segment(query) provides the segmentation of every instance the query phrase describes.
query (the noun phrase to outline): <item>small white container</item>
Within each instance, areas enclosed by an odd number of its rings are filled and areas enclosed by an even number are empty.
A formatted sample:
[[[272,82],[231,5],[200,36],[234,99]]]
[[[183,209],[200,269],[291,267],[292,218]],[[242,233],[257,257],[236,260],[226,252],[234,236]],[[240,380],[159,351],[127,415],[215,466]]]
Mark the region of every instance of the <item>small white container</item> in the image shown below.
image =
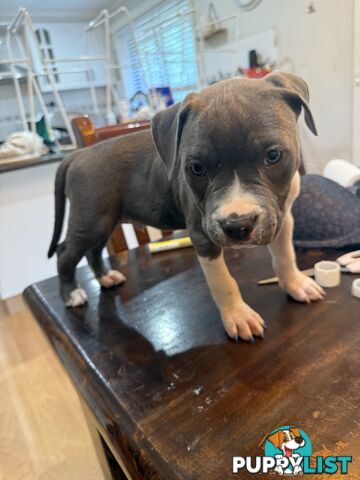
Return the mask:
[[[315,279],[318,284],[323,287],[328,288],[335,287],[340,284],[341,273],[340,266],[337,262],[329,261],[321,261],[316,263],[314,267],[315,271]]]
[[[356,279],[355,279],[352,284],[352,289],[351,291],[353,296],[360,299],[360,278]]]

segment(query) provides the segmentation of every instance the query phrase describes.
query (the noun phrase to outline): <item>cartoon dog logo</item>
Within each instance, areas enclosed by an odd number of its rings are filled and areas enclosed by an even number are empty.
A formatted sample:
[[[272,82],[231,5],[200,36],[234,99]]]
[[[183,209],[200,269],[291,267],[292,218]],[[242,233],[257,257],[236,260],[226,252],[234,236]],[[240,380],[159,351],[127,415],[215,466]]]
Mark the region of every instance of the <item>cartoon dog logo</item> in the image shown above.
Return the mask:
[[[281,429],[270,435],[267,439],[274,447],[282,451],[282,455],[276,455],[277,458],[282,458],[299,457],[299,454],[295,453],[297,449],[304,447],[306,442],[301,434],[300,429],[291,427],[291,428],[281,430]],[[295,466],[293,471],[289,469],[284,470],[280,466],[275,469],[279,474],[289,474],[298,475],[303,469],[299,466]]]

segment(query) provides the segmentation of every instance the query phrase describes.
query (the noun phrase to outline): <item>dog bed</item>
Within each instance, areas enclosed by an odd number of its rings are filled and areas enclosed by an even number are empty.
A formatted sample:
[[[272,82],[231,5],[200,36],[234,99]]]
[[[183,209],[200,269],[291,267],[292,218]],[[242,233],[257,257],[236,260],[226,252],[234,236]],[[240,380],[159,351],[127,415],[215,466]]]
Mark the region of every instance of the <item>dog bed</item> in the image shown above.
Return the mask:
[[[301,179],[301,191],[293,206],[294,224],[294,246],[308,248],[339,248],[347,246],[360,245],[360,199],[346,189],[335,182],[319,175],[304,175]]]

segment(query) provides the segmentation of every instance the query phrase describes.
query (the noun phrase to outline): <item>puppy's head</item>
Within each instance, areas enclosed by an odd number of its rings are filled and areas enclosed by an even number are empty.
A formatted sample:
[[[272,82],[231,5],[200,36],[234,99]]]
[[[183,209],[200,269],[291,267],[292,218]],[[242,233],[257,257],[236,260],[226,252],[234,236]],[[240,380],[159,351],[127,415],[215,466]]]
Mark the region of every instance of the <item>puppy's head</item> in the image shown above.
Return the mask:
[[[303,437],[301,437],[300,430],[296,428],[289,428],[291,429],[279,430],[267,438],[275,447],[281,449],[284,455],[288,457],[292,456],[293,451],[304,446],[305,445],[305,441]]]
[[[177,177],[179,182],[187,182],[196,200],[196,207],[201,211],[203,228],[213,242],[222,247],[239,245],[266,244],[272,242],[280,230],[290,196],[296,193],[295,177],[300,161],[296,122],[303,107],[306,124],[316,136],[316,129],[308,104],[309,97],[306,83],[300,78],[290,74],[274,73],[262,80],[227,80],[206,88],[199,93],[188,95],[185,100],[154,116],[152,123],[152,132],[156,147],[167,168],[169,181]]]

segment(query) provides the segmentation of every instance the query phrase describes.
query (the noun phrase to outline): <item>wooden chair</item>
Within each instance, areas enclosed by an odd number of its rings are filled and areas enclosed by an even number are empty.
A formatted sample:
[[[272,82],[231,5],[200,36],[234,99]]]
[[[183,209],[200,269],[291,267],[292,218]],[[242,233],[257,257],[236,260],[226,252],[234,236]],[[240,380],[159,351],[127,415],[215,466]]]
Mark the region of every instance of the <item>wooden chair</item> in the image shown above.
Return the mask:
[[[72,118],[72,124],[78,147],[86,147],[107,139],[114,137],[133,133],[150,128],[150,121],[144,121],[113,125],[96,128],[95,127],[88,115]]]
[[[76,117],[72,119],[72,125],[76,139],[78,148],[87,147],[104,140],[114,137],[133,133],[150,128],[150,121],[145,121],[114,125],[96,128],[87,114],[80,117]],[[136,240],[139,245],[145,244],[150,241],[159,240],[162,236],[162,232],[151,227],[144,227],[132,225],[122,225],[118,224],[115,228],[113,233],[108,243],[107,247],[111,255],[117,254],[126,251],[132,246],[136,246]]]

